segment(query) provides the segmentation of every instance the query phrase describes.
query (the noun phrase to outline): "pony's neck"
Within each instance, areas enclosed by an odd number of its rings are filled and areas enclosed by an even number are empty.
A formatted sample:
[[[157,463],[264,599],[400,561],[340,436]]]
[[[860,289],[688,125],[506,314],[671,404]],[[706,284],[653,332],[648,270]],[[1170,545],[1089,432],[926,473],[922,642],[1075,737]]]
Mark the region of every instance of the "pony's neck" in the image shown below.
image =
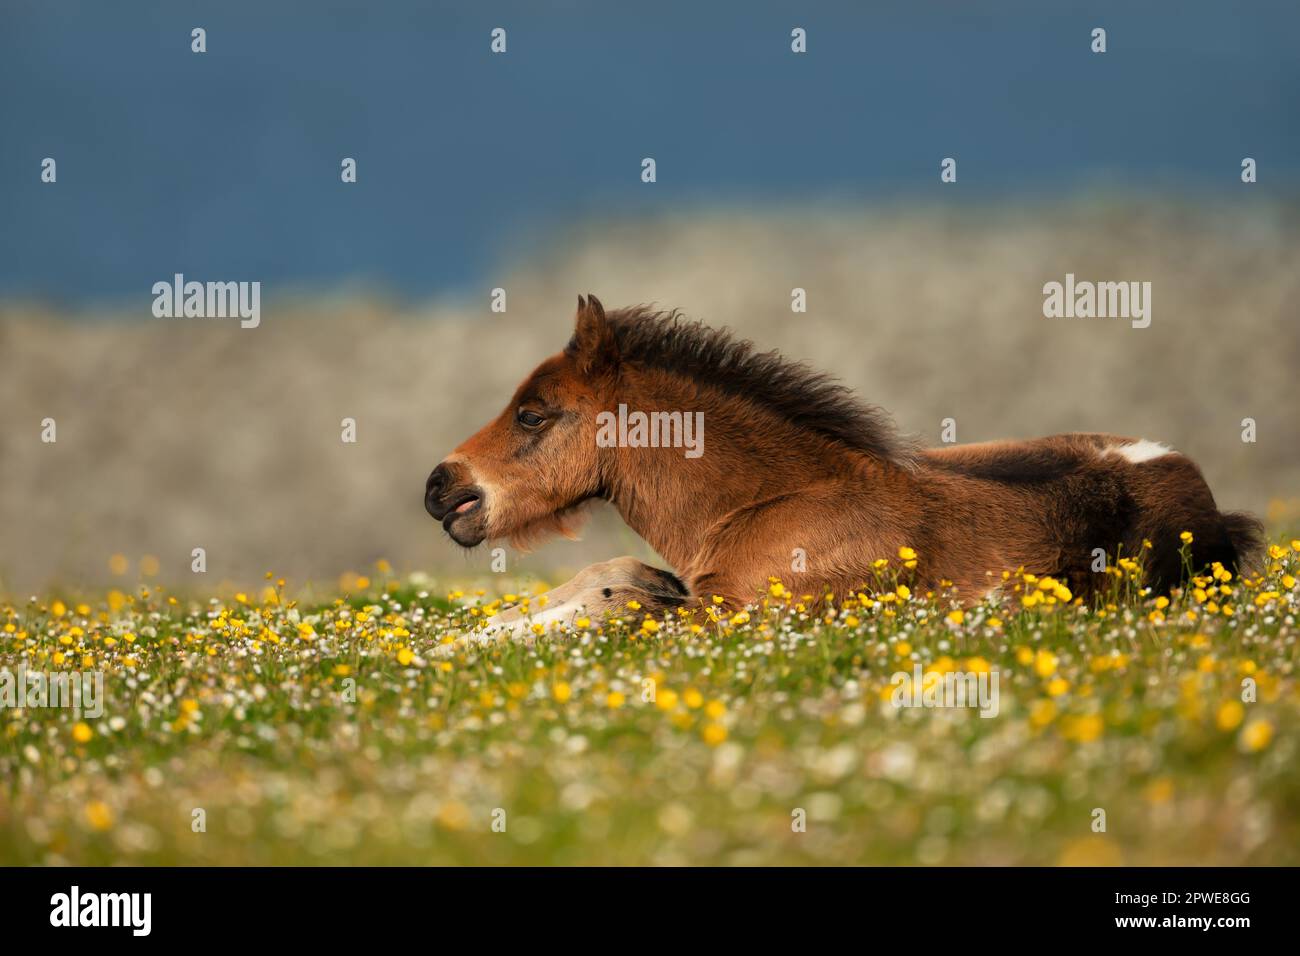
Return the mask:
[[[731,512],[778,495],[789,494],[861,465],[861,456],[819,436],[806,433],[765,408],[709,388],[660,380],[648,389],[646,380],[623,388],[615,404],[625,404],[629,418],[633,412],[681,412],[683,417],[703,413],[703,439],[698,457],[688,457],[683,447],[620,447],[608,449],[606,494],[628,525],[679,571],[689,565],[700,549],[711,526]]]

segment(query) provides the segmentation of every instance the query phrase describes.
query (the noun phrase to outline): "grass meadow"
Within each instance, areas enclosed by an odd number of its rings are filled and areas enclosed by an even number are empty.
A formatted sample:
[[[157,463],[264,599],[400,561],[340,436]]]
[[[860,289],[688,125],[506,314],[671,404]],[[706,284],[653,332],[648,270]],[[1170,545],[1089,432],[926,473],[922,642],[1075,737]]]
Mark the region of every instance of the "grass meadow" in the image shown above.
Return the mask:
[[[535,643],[448,652],[448,642],[537,594],[459,590],[421,576],[395,576],[384,561],[366,576],[348,574],[333,599],[292,600],[285,582],[268,577],[260,589],[221,596],[177,595],[154,583],[88,595],[54,594],[0,607],[0,665],[31,670],[103,672],[105,707],[98,720],[53,707],[8,709],[0,736],[0,860],[7,864],[1295,864],[1300,862],[1300,686],[1296,679],[1299,539],[1273,543],[1263,572],[1241,579],[1214,568],[1168,599],[1143,593],[1139,561],[1113,566],[1110,598],[1086,608],[1059,582],[1011,572],[998,597],[961,611],[952,592],[914,593],[903,561],[890,562],[862,592],[820,606],[793,581],[778,582],[747,612],[722,616],[710,608],[653,619],[631,606],[623,616],[537,636]],[[917,674],[925,686],[952,672],[999,675],[997,715],[982,718],[974,708],[895,707],[896,673]]]

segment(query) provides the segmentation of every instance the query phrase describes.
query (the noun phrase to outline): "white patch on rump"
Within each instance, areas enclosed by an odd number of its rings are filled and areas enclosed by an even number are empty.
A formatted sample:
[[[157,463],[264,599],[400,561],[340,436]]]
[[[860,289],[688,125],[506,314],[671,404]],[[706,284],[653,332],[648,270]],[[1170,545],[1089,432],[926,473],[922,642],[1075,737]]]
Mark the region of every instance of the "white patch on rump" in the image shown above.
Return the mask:
[[[1125,445],[1112,445],[1103,450],[1102,455],[1117,454],[1130,462],[1136,464],[1144,462],[1170,454],[1176,454],[1175,450],[1164,444],[1144,439]]]

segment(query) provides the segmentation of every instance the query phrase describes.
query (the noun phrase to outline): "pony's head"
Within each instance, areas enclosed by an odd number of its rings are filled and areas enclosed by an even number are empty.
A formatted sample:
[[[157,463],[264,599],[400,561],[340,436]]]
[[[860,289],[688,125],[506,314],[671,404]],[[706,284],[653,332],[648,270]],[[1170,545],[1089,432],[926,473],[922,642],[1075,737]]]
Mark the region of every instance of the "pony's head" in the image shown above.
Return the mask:
[[[844,452],[910,468],[914,453],[880,409],[859,403],[848,389],[824,375],[718,330],[643,306],[606,312],[595,297],[579,298],[574,333],[566,348],[543,363],[524,380],[501,415],[455,449],[429,476],[425,491],[425,507],[457,543],[470,548],[488,539],[510,538],[519,546],[548,532],[567,533],[579,506],[596,497],[609,497],[623,510],[638,497],[636,483],[662,511],[672,499],[674,521],[713,522],[721,507],[736,508],[761,480],[754,468],[764,468],[768,487],[774,480],[770,468],[795,469],[789,483],[841,467]],[[670,420],[679,409],[680,429],[667,444],[651,435],[648,449],[640,444],[634,458],[621,455],[617,442],[609,443],[609,417],[625,403],[644,404]],[[702,455],[705,410],[711,417],[712,458],[706,463],[679,448],[679,438]],[[701,423],[691,444],[685,428],[692,415]]]
[[[608,407],[615,380],[616,348],[613,331],[599,300],[579,297],[573,337],[564,351],[544,361],[524,380],[500,415],[456,448],[426,479],[425,508],[460,546],[473,547],[488,539],[508,538],[520,545],[549,532],[567,533],[580,505],[604,493],[606,477],[596,441],[596,414]]]

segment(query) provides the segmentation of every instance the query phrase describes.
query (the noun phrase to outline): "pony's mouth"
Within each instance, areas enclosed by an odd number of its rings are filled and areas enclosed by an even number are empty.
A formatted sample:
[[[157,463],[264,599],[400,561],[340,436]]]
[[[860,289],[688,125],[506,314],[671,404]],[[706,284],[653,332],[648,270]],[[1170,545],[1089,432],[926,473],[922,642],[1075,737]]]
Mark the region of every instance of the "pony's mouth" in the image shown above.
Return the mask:
[[[467,491],[452,498],[448,503],[448,509],[442,520],[443,529],[455,542],[463,547],[471,548],[482,542],[486,537],[486,532],[482,518],[484,512],[482,494]]]
[[[443,519],[443,525],[445,530],[449,531],[453,522],[462,517],[478,510],[481,505],[481,498],[477,493],[467,492],[449,504],[449,509]]]

